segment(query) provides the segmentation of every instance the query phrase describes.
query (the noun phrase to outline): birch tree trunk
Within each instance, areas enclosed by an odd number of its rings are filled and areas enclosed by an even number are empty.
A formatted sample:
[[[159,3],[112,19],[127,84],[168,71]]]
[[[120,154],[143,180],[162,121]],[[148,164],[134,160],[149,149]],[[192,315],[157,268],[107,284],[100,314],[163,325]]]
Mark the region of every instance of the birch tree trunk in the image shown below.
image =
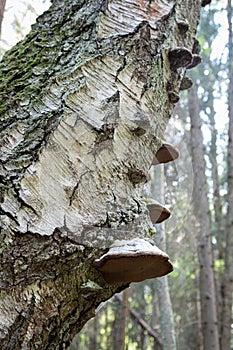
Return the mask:
[[[199,103],[197,95],[196,87],[193,87],[189,94],[189,109],[191,121],[191,140],[192,156],[194,176],[194,207],[195,213],[199,226],[198,249],[198,255],[200,267],[200,290],[202,326],[204,350],[219,350],[219,340],[217,314],[217,304],[214,277],[214,272],[211,241],[210,232],[210,217],[207,193],[207,186],[205,174],[205,165],[203,143],[199,110]]]
[[[225,263],[224,276],[222,288],[222,309],[221,332],[221,350],[231,349],[232,328],[232,310],[233,278],[233,268],[232,270],[233,262],[233,109],[232,105],[233,93],[233,41],[232,18],[233,11],[232,10],[232,1],[228,0],[228,4],[227,8],[228,18],[229,42],[228,44],[229,54],[228,60],[229,64],[229,70],[228,74],[229,78],[228,93],[228,113],[229,117],[228,140],[227,160],[228,168],[227,178],[228,184],[228,190],[227,199],[228,203],[227,216],[226,244],[225,251]]]
[[[93,260],[105,253],[116,239],[141,237],[145,239],[153,227],[142,199],[142,191],[154,154],[162,143],[163,133],[178,96],[179,89],[184,72],[183,67],[190,63],[202,1],[190,0],[157,0],[152,2],[144,0],[129,0],[125,2],[118,0],[54,0],[49,10],[39,17],[30,34],[6,54],[0,64],[0,197],[1,209],[0,233],[0,345],[1,349],[64,349],[89,318],[94,316],[96,307],[115,293],[125,288],[126,284],[109,285],[93,266]],[[177,52],[186,55],[188,51],[183,49],[174,52],[175,47],[184,47],[189,50],[188,57],[177,57]]]

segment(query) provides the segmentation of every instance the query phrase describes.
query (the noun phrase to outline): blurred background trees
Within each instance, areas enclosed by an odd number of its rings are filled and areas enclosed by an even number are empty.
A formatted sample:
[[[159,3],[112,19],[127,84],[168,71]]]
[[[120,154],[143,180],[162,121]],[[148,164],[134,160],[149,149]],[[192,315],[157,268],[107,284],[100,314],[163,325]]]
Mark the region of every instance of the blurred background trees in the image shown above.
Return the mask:
[[[164,224],[155,225],[157,233],[152,237],[161,248],[166,243],[166,250],[174,264],[174,271],[167,277],[131,285],[129,289],[114,297],[100,307],[95,318],[89,321],[75,338],[71,349],[148,350],[162,349],[167,350],[210,350],[209,346],[214,339],[213,349],[229,350],[233,348],[232,309],[233,274],[233,124],[233,66],[232,9],[231,0],[214,1],[204,8],[198,34],[201,47],[202,63],[187,73],[193,81],[193,87],[188,91],[182,92],[180,101],[177,106],[166,134],[166,141],[180,149],[180,158],[174,162],[151,168],[151,184],[145,188],[145,196],[151,197],[164,203],[172,212],[172,217]],[[17,5],[21,10],[14,11],[14,2],[7,0],[2,28],[2,38],[0,46],[1,54],[23,36],[29,29],[28,23],[35,20],[36,16],[49,6],[49,1],[18,1]],[[215,336],[208,333],[208,322],[212,325]],[[194,113],[199,123],[194,123]],[[170,345],[166,345],[166,339],[171,341]],[[213,308],[211,314],[208,304]],[[153,181],[156,177],[156,189]],[[161,182],[158,189],[158,178]]]

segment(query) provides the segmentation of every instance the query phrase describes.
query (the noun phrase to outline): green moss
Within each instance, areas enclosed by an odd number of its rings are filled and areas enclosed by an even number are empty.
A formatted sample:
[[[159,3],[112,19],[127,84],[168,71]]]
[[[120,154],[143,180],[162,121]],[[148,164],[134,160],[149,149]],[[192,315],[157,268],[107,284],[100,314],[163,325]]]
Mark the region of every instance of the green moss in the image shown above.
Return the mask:
[[[157,233],[155,229],[150,228],[149,230],[149,234],[151,238],[152,237]]]

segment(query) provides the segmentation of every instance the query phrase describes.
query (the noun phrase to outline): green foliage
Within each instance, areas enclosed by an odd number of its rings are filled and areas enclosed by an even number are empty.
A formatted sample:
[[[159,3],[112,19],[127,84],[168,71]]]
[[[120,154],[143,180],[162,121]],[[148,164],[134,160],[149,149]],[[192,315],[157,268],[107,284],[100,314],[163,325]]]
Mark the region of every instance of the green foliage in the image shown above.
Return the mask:
[[[224,260],[222,259],[216,259],[214,262],[214,267],[215,271],[219,273],[223,273],[224,269]]]

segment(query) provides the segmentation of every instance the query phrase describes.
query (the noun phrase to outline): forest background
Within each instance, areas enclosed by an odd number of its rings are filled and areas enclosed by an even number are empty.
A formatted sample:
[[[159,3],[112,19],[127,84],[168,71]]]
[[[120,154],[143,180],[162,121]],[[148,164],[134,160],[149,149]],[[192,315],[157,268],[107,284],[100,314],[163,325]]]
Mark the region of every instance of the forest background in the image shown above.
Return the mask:
[[[193,86],[182,94],[166,133],[165,141],[174,145],[180,150],[180,158],[174,162],[158,166],[151,170],[152,181],[145,189],[145,197],[153,197],[163,203],[172,211],[172,217],[164,224],[156,225],[155,240],[165,247],[174,264],[174,270],[169,276],[136,284],[131,284],[131,287],[102,305],[99,309],[95,318],[89,321],[80,333],[75,338],[70,349],[124,349],[134,350],[138,349],[191,350],[207,350],[204,338],[205,316],[206,290],[210,289],[209,295],[216,310],[216,318],[220,343],[216,348],[222,350],[233,349],[232,301],[233,217],[233,121],[232,114],[233,92],[233,53],[232,30],[232,6],[230,0],[214,1],[203,9],[198,35],[201,46],[202,63],[192,70],[188,75],[193,81]],[[2,28],[0,50],[1,55],[26,34],[37,15],[49,7],[49,1],[17,1],[17,6],[14,1],[8,0],[6,6]],[[214,284],[203,285],[208,280],[205,275],[213,277]],[[204,257],[209,254],[214,264],[210,266]],[[156,188],[153,182],[156,177]]]

